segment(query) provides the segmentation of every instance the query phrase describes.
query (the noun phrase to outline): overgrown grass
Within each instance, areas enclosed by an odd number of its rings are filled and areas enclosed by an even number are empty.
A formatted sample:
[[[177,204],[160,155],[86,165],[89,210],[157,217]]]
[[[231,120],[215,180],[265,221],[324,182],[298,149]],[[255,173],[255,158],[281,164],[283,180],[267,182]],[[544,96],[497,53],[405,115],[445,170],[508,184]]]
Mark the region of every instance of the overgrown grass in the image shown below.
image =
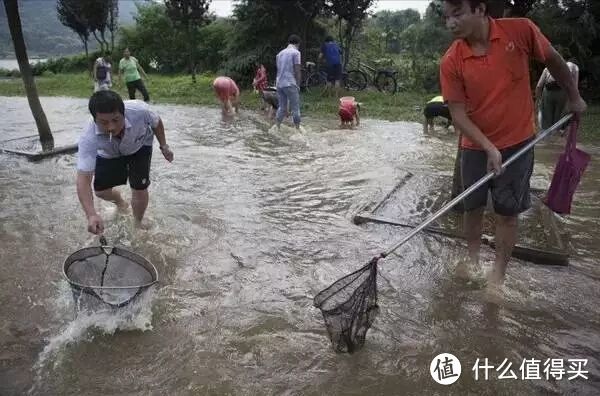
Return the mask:
[[[422,107],[436,93],[400,92],[394,95],[385,94],[375,91],[366,90],[352,94],[362,103],[361,116],[367,118],[374,118],[395,121],[399,120],[420,122],[422,118]],[[218,106],[212,90],[212,83],[214,76],[198,75],[196,84],[192,84],[190,76],[176,76],[150,75],[150,80],[146,83],[152,102],[210,106]],[[70,74],[47,74],[35,79],[40,96],[68,96],[86,98],[92,94],[92,83],[87,73],[74,73]],[[302,111],[304,115],[327,118],[336,117],[338,104],[333,96],[324,96],[320,91],[314,91],[302,94]],[[600,144],[600,104],[595,103],[590,105],[582,120],[581,140]],[[25,96],[22,79],[0,80],[0,96]],[[256,109],[259,105],[259,97],[250,90],[243,90],[241,97],[243,108]],[[125,98],[127,97],[127,87],[123,84],[112,87]]]

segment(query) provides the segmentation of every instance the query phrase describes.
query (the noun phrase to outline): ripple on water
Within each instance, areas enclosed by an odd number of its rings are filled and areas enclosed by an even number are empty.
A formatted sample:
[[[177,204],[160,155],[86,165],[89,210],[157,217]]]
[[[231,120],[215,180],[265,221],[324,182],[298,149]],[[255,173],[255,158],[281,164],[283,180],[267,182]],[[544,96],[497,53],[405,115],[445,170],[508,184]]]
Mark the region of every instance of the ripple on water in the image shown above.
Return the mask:
[[[564,269],[539,266],[516,260],[509,267],[502,305],[486,301],[482,290],[454,281],[452,270],[465,251],[462,243],[438,236],[418,235],[379,265],[380,314],[362,352],[351,356],[333,354],[319,312],[312,307],[312,297],[334,280],[358,268],[408,230],[378,225],[354,226],[350,220],[356,208],[390,190],[406,171],[431,175],[395,197],[386,214],[397,218],[405,215],[420,220],[440,198],[435,193],[421,198],[416,191],[438,183],[436,174],[451,175],[457,143],[452,135],[423,137],[419,124],[367,120],[355,131],[328,130],[329,121],[307,120],[306,132],[277,133],[246,109],[235,123],[222,123],[217,108],[158,105],[176,161],[168,164],[154,148],[147,230],[133,229],[130,215],[115,214],[109,204],[99,203],[109,239],[148,258],[157,267],[161,281],[149,300],[141,300],[139,315],[123,312],[81,315],[74,319],[70,292],[61,275],[62,261],[72,252],[97,241],[85,233],[85,224],[73,186],[75,155],[67,155],[34,164],[14,156],[0,155],[0,298],[4,303],[0,309],[0,344],[7,349],[8,374],[0,374],[0,394],[119,394],[125,389],[134,394],[200,394],[433,394],[439,392],[426,369],[437,352],[453,352],[463,361],[463,373],[468,374],[476,359],[487,357],[499,365],[505,357],[518,366],[521,358],[588,358],[590,371],[600,366],[599,280],[598,197],[599,167],[590,164],[577,195],[573,214],[559,223],[571,236],[571,267]],[[523,394],[556,393],[591,394],[600,387],[597,369],[587,381],[499,381],[477,382],[467,374],[453,386],[455,394]],[[41,98],[52,128],[75,136],[89,117],[84,99]],[[2,138],[29,136],[34,126],[25,98],[0,98],[3,113]],[[546,188],[556,160],[556,146],[538,149],[534,180],[537,187]],[[487,267],[493,260],[493,251],[484,248],[481,255]]]

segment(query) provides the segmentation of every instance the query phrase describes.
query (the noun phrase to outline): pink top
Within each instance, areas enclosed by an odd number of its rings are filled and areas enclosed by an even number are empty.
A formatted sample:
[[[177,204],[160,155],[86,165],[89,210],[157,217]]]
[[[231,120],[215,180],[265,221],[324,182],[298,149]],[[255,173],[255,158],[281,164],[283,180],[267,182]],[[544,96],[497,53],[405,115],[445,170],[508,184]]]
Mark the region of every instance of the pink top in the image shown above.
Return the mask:
[[[265,67],[261,64],[257,70],[256,73],[253,83],[254,88],[259,91],[262,91],[266,89],[268,84],[267,79],[267,73]]]
[[[229,77],[220,76],[215,79],[213,83],[213,87],[217,96],[221,101],[225,101],[239,95],[239,89],[235,82]]]
[[[354,97],[341,97],[340,100],[339,111],[338,113],[342,121],[352,121],[355,115],[356,115],[357,105]]]

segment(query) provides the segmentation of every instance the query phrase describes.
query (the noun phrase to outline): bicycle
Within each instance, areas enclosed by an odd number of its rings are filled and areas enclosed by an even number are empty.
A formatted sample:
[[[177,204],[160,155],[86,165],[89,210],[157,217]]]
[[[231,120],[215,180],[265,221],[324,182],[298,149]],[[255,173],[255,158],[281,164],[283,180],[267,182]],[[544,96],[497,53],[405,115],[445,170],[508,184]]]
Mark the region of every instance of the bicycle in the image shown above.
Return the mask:
[[[377,69],[373,67],[359,61],[358,64],[358,69],[364,68],[369,72],[367,73],[363,72],[363,74],[370,74],[372,79],[372,83],[379,91],[383,92],[387,92],[393,94],[396,92],[398,87],[397,80],[398,71],[387,69]]]
[[[325,86],[327,83],[327,72],[313,62],[306,62],[303,72],[306,76],[303,80],[303,88],[308,91],[312,88]],[[361,91],[365,89],[367,85],[367,77],[365,73],[359,70],[349,70],[343,72],[341,84],[346,90],[353,91]]]

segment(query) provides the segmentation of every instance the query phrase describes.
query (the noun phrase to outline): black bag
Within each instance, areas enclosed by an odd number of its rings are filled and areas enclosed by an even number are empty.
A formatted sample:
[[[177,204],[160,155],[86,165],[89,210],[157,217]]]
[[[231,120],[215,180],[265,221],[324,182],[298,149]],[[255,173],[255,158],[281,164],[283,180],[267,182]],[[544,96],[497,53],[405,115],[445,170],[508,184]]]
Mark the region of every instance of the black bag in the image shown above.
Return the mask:
[[[108,70],[107,66],[99,65],[96,68],[96,79],[99,81],[106,79]]]

